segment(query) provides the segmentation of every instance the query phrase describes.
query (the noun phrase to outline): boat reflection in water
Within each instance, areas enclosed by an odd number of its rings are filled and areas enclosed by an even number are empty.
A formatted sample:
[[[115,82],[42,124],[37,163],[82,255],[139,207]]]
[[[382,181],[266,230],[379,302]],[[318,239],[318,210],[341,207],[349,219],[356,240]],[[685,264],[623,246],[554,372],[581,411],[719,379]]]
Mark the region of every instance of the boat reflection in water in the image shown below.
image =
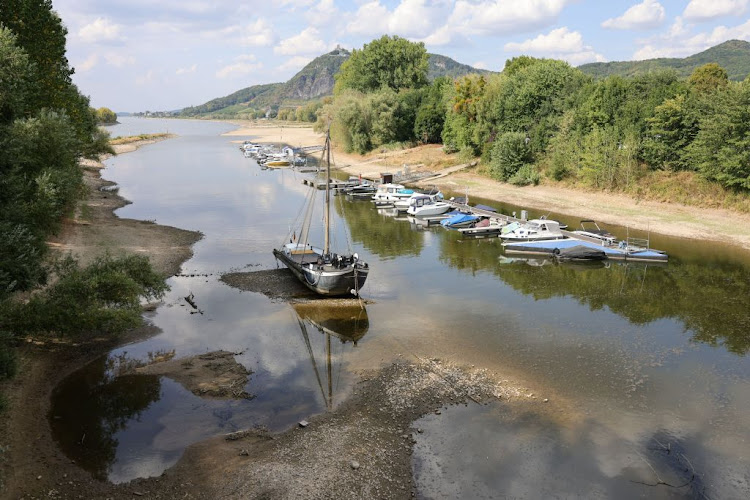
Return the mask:
[[[303,339],[305,343],[315,376],[327,410],[331,410],[333,406],[334,378],[334,357],[340,364],[341,360],[340,353],[333,355],[334,346],[350,343],[356,346],[358,341],[369,331],[369,322],[364,302],[348,300],[316,300],[307,302],[293,303],[292,306],[296,313]],[[326,383],[323,382],[322,368],[316,358],[316,352],[319,357],[324,356],[320,363],[325,363],[325,375]],[[319,348],[321,339],[325,347]],[[341,366],[337,364],[336,369],[340,370]]]

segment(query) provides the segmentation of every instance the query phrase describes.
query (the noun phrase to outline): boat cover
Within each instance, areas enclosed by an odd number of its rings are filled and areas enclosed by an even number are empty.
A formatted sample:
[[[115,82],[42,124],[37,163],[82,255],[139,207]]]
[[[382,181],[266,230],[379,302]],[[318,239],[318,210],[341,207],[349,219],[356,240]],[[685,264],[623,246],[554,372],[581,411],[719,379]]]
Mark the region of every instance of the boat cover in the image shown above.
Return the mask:
[[[559,260],[602,260],[607,258],[606,253],[602,250],[580,245],[564,248],[557,248],[552,252]]]
[[[467,223],[478,219],[479,217],[469,214],[459,213],[441,221],[441,224],[445,227],[452,227],[458,225]]]

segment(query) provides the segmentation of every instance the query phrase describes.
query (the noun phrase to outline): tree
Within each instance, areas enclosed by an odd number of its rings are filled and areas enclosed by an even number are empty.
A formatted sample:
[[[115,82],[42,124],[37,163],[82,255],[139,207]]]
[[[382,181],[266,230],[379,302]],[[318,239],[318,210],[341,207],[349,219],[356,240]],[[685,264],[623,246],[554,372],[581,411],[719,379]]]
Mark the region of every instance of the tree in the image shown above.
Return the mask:
[[[525,165],[530,163],[533,159],[529,143],[529,139],[523,133],[515,132],[506,132],[498,137],[494,143],[491,153],[491,169],[493,177],[502,180],[508,180],[520,170]]]
[[[353,50],[351,56],[344,62],[335,78],[334,94],[337,95],[348,89],[364,92],[371,92],[386,87],[396,91],[407,88],[419,88],[427,85],[428,56],[423,43],[415,43],[399,37],[386,35],[367,44],[360,50]]]
[[[28,56],[24,50],[17,46],[16,37],[9,29],[0,26],[0,125],[10,123],[14,118],[23,116],[31,90],[31,68]]]
[[[443,102],[444,88],[452,82],[446,77],[441,77],[432,82],[416,114],[414,124],[414,134],[417,139],[423,143],[438,143],[440,142],[445,121],[446,111],[446,107]]]
[[[34,83],[24,100],[26,104],[25,111],[29,116],[44,108],[64,111],[70,120],[76,135],[82,146],[81,155],[91,157],[109,151],[105,140],[106,134],[97,127],[95,117],[90,111],[89,99],[81,94],[71,80],[73,70],[69,65],[66,56],[66,39],[67,31],[58,15],[53,10],[51,0],[3,0],[0,4],[0,24],[11,30],[16,35],[16,44],[27,53],[31,64],[30,69]]]
[[[710,110],[701,117],[699,124],[700,129],[687,151],[687,155],[701,174],[707,178],[718,182],[726,187],[750,191],[750,81],[746,79],[743,83],[729,86],[714,93],[710,101]]]
[[[689,84],[693,90],[700,94],[710,92],[727,86],[728,82],[728,75],[726,70],[717,63],[709,63],[695,69],[688,79]]]
[[[102,107],[95,110],[96,121],[100,124],[112,124],[117,123],[117,115],[110,108]]]

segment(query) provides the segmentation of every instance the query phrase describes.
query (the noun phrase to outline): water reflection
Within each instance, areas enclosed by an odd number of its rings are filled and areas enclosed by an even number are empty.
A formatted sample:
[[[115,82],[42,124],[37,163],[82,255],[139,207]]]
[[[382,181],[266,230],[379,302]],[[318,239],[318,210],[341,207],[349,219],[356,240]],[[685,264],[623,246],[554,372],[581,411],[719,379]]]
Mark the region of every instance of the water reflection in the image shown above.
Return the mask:
[[[161,384],[159,376],[141,375],[131,375],[117,376],[112,369],[114,360],[106,355],[72,375],[56,388],[52,395],[52,416],[51,423],[53,435],[66,455],[75,458],[78,464],[99,480],[106,480],[115,461],[119,441],[116,435],[126,428],[129,421],[139,418],[143,412],[161,398]]]
[[[346,200],[344,196],[337,197],[340,202],[335,204],[337,213],[346,220],[353,241],[361,244],[374,254],[387,259],[403,256],[419,256],[423,249],[423,239],[421,234],[412,230],[409,224],[405,224],[393,220],[393,214],[382,210],[376,210],[371,203],[364,201],[356,201]]]
[[[606,435],[611,437],[613,433],[591,420],[580,426],[561,425],[535,412],[515,412],[503,405],[496,404],[486,406],[450,407],[439,416],[431,415],[414,422],[423,432],[415,435],[416,442],[413,457],[415,480],[421,498],[597,498],[621,499],[642,498],[738,498],[742,496],[742,485],[716,481],[706,464],[707,450],[701,447],[687,447],[683,437],[662,430],[630,440],[626,439],[602,439]]]
[[[334,405],[334,376],[332,336],[342,345],[350,341],[355,347],[358,341],[369,331],[369,321],[364,303],[360,304],[343,304],[339,301],[317,300],[312,302],[296,303],[292,305],[297,315],[301,333],[311,362],[314,374],[327,410],[331,410]],[[324,344],[323,362],[319,352],[317,360],[313,343],[314,339],[310,334],[316,330],[323,336]],[[318,364],[324,362],[324,367]]]
[[[450,267],[475,275],[481,272],[489,272],[517,291],[538,300],[569,296],[593,311],[606,308],[636,325],[641,325],[667,318],[678,320],[689,334],[692,341],[723,348],[732,353],[744,356],[750,349],[750,272],[742,263],[734,261],[707,262],[700,260],[681,260],[678,254],[668,265],[612,262],[598,263],[568,263],[556,264],[544,259],[508,259],[503,253],[502,246],[497,238],[481,239],[462,239],[459,233],[436,228],[417,231],[415,225],[396,220],[384,220],[385,216],[366,203],[349,202],[342,213],[352,232],[363,245],[382,256],[418,255],[423,251],[427,232],[439,241],[439,260]]]

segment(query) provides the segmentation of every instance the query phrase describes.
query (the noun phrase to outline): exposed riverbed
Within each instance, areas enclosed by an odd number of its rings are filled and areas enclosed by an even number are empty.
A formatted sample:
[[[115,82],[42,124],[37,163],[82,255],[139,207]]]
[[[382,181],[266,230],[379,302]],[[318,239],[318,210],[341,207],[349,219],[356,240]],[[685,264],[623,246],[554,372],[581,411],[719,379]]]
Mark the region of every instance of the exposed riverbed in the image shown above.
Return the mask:
[[[214,123],[125,119],[128,127],[149,126],[140,132],[175,132],[179,137],[107,161],[103,176],[120,185],[120,194],[134,203],[119,210],[118,215],[203,232],[181,274],[169,280],[172,291],[149,319],[163,332],[147,340],[120,348],[65,380],[54,394],[51,416],[56,439],[68,455],[96,477],[119,483],[159,474],[176,463],[190,444],[246,428],[282,433],[314,415],[323,415],[310,430],[341,439],[367,440],[366,432],[333,434],[337,419],[356,426],[358,410],[384,449],[405,447],[392,472],[399,484],[369,491],[396,498],[411,491],[423,498],[583,496],[624,497],[746,497],[750,492],[750,368],[750,256],[737,248],[651,234],[652,245],[671,253],[667,265],[572,266],[505,257],[498,240],[462,240],[456,232],[418,226],[374,209],[370,203],[337,198],[335,214],[337,242],[350,245],[373,269],[362,294],[367,300],[343,316],[316,302],[300,307],[296,299],[220,280],[227,273],[247,274],[277,269],[270,250],[282,243],[305,198],[304,176],[289,170],[262,170],[222,134],[232,126]],[[118,365],[170,353],[179,359],[221,350],[232,354],[249,375],[244,398],[204,399],[173,379],[153,374],[116,376]],[[314,456],[302,453],[295,460],[236,465],[230,470],[281,477]],[[366,448],[361,455],[340,457],[348,472],[330,477],[347,479],[356,470],[386,484],[387,470],[368,470]],[[265,490],[240,482],[237,475],[223,492],[232,496]],[[457,390],[411,406],[407,401],[437,387]],[[264,455],[290,458],[280,446],[294,438],[291,430]],[[413,380],[391,395],[378,383]],[[392,421],[364,417],[377,411],[392,412]],[[388,377],[378,380],[377,369],[397,362]],[[507,212],[524,208],[477,199]],[[413,467],[413,477],[403,477],[404,467]],[[373,458],[373,464],[388,464],[387,457]],[[359,384],[362,374],[377,382]],[[571,216],[559,218],[577,225]],[[613,228],[622,237],[626,228]]]

